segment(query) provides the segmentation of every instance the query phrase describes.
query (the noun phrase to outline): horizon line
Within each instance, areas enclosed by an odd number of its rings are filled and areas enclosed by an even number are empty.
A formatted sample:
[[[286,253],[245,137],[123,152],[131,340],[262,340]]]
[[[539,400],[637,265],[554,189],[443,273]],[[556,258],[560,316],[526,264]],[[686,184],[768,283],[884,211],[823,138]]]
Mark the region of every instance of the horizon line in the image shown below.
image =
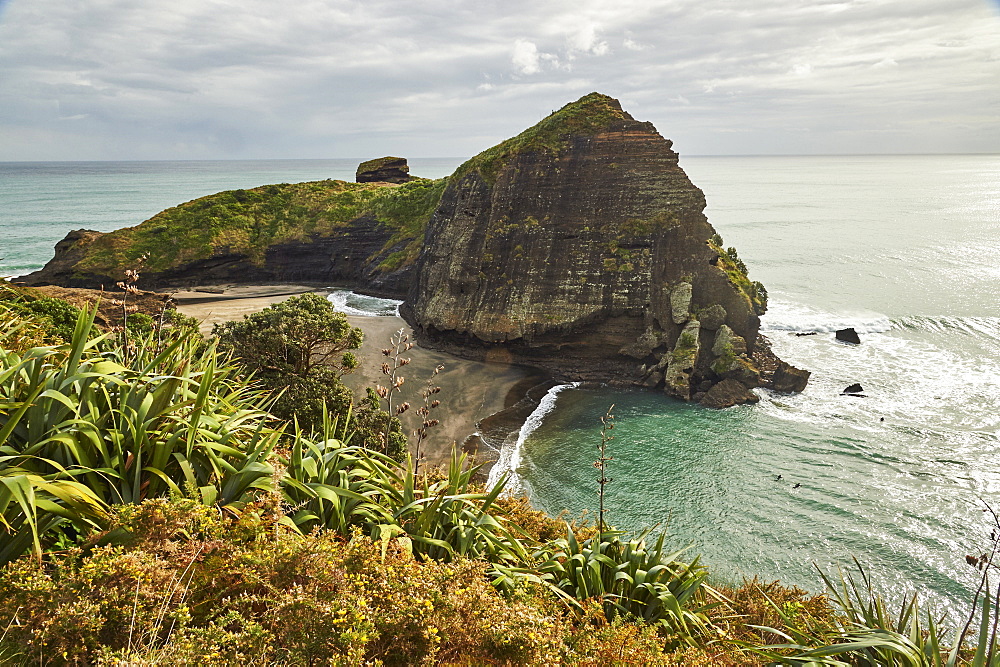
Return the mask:
[[[313,161],[317,162],[338,160],[363,161],[373,159],[369,157],[337,157],[315,158],[275,157],[258,158],[250,157],[242,158],[136,158],[114,159],[63,159],[41,160],[0,160],[0,164],[90,163],[129,163],[162,162],[260,162],[297,161],[302,162]],[[920,157],[943,156],[1000,156],[1000,152],[986,151],[982,152],[926,152],[904,153],[761,153],[741,154],[731,153],[677,154],[681,158],[769,158],[792,157]],[[474,156],[417,156],[404,158],[408,160],[467,160]]]

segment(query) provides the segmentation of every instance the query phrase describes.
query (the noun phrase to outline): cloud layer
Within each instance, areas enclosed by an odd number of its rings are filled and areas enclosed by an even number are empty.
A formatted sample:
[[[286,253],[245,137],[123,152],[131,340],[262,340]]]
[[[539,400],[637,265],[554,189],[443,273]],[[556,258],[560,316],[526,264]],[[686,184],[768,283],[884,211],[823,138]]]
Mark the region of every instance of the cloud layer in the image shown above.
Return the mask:
[[[685,154],[1000,152],[1000,7],[983,0],[779,0],[752,8],[734,0],[521,1],[425,0],[419,2],[304,0],[279,6],[271,0],[81,0],[0,0],[0,160],[360,157],[391,153],[418,156],[469,156],[530,125],[554,109],[595,89],[614,96],[638,119],[652,121]]]

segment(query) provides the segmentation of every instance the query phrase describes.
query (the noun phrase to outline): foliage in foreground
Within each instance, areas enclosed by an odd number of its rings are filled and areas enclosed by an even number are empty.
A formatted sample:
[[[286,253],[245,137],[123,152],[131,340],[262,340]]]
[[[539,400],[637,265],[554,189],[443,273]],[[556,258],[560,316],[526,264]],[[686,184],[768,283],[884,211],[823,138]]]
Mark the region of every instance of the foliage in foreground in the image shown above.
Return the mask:
[[[316,434],[288,433],[269,413],[267,394],[251,386],[224,357],[188,332],[154,345],[152,332],[144,345],[92,335],[92,313],[82,314],[67,344],[23,348],[30,323],[6,322],[0,332],[0,559],[11,562],[0,574],[0,661],[95,664],[118,661],[194,664],[412,663],[426,661],[450,664],[656,664],[711,665],[761,664],[820,665],[998,665],[994,600],[987,579],[994,558],[979,563],[984,575],[972,607],[979,609],[978,634],[963,629],[949,647],[932,615],[919,613],[915,597],[894,616],[863,580],[824,578],[839,612],[800,592],[750,583],[734,592],[705,587],[706,571],[696,561],[686,564],[663,544],[605,529],[586,538],[572,530],[553,540],[553,525],[501,495],[502,484],[483,490],[472,481],[475,471],[457,457],[441,476],[418,476],[411,466],[350,442],[350,411],[333,417],[325,411]],[[973,636],[974,647],[964,654],[962,637]]]
[[[44,571],[25,559],[0,572],[0,624],[12,623],[0,647],[21,650],[25,662],[93,663],[117,660],[176,664],[359,664],[368,660],[391,664],[608,664],[611,655],[622,664],[668,664],[662,639],[653,628],[605,620],[599,609],[589,606],[583,615],[572,614],[542,587],[526,584],[504,597],[489,585],[483,560],[460,558],[447,562],[419,562],[395,542],[386,546],[354,532],[348,539],[331,532],[309,537],[288,532],[279,525],[280,509],[265,498],[234,518],[189,501],[156,500],[118,510],[113,522],[116,531],[134,536],[129,546],[85,546],[56,557]]]

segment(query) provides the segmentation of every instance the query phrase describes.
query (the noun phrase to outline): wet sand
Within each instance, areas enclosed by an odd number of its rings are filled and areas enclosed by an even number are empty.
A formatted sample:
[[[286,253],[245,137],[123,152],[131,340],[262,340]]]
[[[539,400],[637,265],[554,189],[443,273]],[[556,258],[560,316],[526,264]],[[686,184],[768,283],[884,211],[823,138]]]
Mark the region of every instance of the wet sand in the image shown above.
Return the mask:
[[[428,438],[421,447],[421,455],[429,465],[447,463],[453,445],[475,454],[478,460],[494,460],[497,453],[476,435],[478,422],[519,402],[529,388],[545,380],[537,370],[502,362],[478,362],[463,359],[415,345],[412,349],[399,355],[412,360],[396,374],[405,378],[401,391],[393,396],[393,406],[405,401],[412,407],[401,416],[408,434],[420,423],[415,410],[424,403],[420,394],[438,364],[445,367],[434,379],[434,386],[441,386],[441,391],[433,397],[441,401],[441,405],[432,411],[431,417],[440,420],[440,424],[429,431]],[[202,320],[201,332],[208,334],[215,323],[237,319],[298,294],[313,292],[325,294],[326,290],[304,285],[281,285],[277,286],[223,286],[173,293],[181,313]],[[364,342],[356,353],[361,365],[355,372],[344,377],[344,382],[354,390],[356,397],[364,397],[366,388],[387,384],[381,370],[381,364],[389,359],[382,354],[382,349],[390,347],[390,338],[400,330],[413,341],[411,329],[401,317],[369,317],[348,315],[349,323],[364,330]],[[412,451],[416,437],[410,437]],[[510,428],[520,428],[512,423]]]

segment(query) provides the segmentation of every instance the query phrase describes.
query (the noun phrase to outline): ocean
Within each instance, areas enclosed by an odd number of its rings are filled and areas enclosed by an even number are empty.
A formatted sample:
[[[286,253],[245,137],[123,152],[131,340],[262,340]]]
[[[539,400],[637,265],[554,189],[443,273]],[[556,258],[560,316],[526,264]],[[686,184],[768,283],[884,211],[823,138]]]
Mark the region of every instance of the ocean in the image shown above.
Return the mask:
[[[762,329],[781,358],[814,372],[805,393],[787,396],[760,391],[761,403],[718,411],[682,404],[652,392],[559,387],[543,401],[503,458],[514,485],[528,493],[535,505],[554,515],[597,511],[596,459],[601,417],[613,403],[616,426],[609,449],[608,522],[628,531],[657,524],[674,546],[689,546],[689,555],[701,554],[719,581],[737,583],[746,575],[821,590],[817,567],[829,572],[857,558],[890,597],[916,590],[945,612],[958,612],[979,575],[964,560],[989,549],[994,522],[985,505],[1000,509],[1000,155],[934,156],[681,157],[681,165],[707,196],[709,220],[771,293]],[[87,163],[0,163],[0,274],[25,274],[51,258],[53,244],[72,228],[107,230],[135,224],[169,206],[223,189],[327,178],[352,179],[358,160]],[[432,177],[447,175],[463,159],[411,160],[412,173]],[[833,330],[855,326],[863,342],[855,347],[834,340]],[[864,397],[842,396],[842,389],[856,382],[864,386]]]

